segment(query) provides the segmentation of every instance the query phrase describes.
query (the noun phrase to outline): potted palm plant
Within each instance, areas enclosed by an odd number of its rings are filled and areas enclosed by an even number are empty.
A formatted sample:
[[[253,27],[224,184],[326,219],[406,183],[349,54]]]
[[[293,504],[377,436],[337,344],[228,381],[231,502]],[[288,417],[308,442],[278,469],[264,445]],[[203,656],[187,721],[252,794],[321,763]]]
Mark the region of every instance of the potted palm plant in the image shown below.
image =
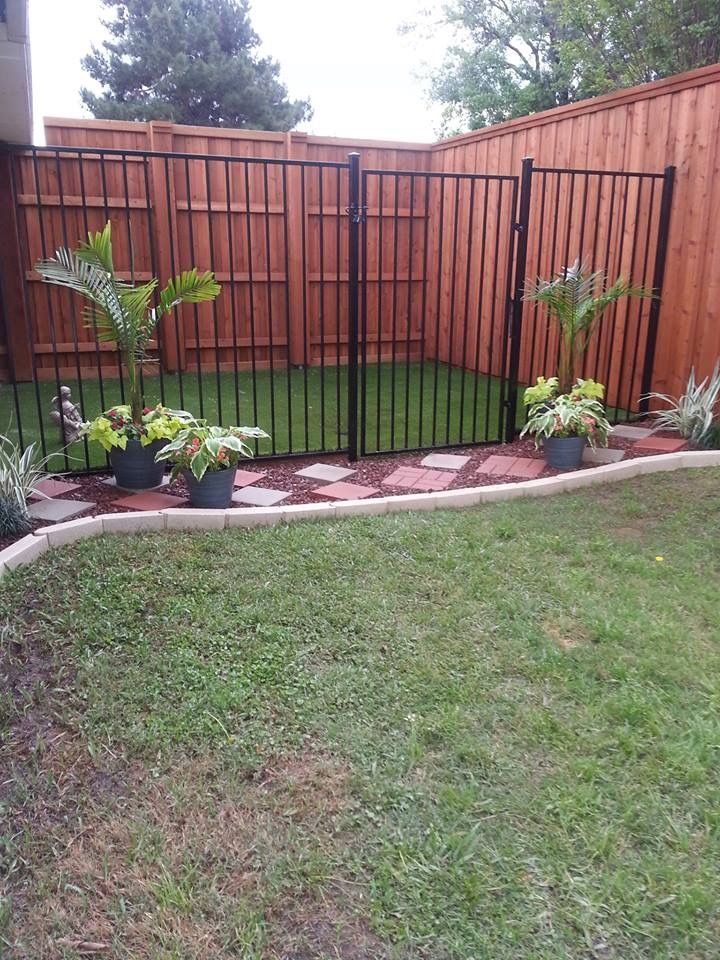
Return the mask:
[[[164,466],[155,462],[155,455],[166,442],[174,438],[191,416],[183,411],[170,410],[161,406],[150,409],[144,405],[140,373],[142,364],[148,361],[147,348],[161,317],[180,304],[210,301],[218,295],[221,288],[210,271],[199,273],[195,267],[168,280],[165,287],[157,293],[158,280],[154,278],[143,284],[137,285],[118,280],[113,264],[111,226],[109,221],[101,232],[89,232],[87,241],[81,241],[75,250],[60,247],[53,258],[36,262],[35,268],[44,281],[71,289],[88,301],[84,314],[89,326],[94,327],[99,342],[113,342],[120,353],[127,374],[129,403],[116,406],[85,424],[81,434],[100,443],[109,455],[118,486],[137,490],[155,486],[161,482]]]
[[[529,408],[529,418],[521,434],[534,434],[537,445],[542,444],[549,465],[567,469],[580,466],[585,445],[606,444],[609,427],[603,404],[604,386],[592,380],[576,379],[578,369],[599,320],[608,308],[626,296],[645,297],[653,295],[644,288],[628,284],[620,277],[610,286],[603,271],[585,271],[578,260],[550,280],[539,279],[526,287],[524,299],[542,304],[559,329],[558,375],[547,379],[541,377],[525,391],[524,402]]]
[[[240,457],[252,458],[253,452],[245,441],[251,438],[267,438],[269,434],[257,427],[231,427],[211,426],[201,420],[194,422],[180,431],[174,440],[157,453],[156,458],[159,462],[171,461],[173,465],[171,475],[174,480],[181,473],[185,480],[192,506],[204,508],[225,508],[230,505],[236,468]]]

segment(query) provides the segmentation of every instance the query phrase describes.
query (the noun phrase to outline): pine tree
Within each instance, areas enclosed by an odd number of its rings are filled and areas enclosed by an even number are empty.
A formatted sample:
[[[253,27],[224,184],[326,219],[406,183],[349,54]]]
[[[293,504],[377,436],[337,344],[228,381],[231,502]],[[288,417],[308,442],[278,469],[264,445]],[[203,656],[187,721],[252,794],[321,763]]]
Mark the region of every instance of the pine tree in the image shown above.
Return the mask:
[[[112,9],[115,17],[105,23],[111,37],[82,60],[85,71],[102,86],[99,95],[84,87],[81,91],[82,100],[96,118],[130,120],[166,119],[178,123],[288,131],[313,114],[309,102],[302,100],[289,101],[286,88],[279,79],[279,65],[273,60],[256,54],[260,41],[249,19],[249,0],[102,0],[105,6]]]

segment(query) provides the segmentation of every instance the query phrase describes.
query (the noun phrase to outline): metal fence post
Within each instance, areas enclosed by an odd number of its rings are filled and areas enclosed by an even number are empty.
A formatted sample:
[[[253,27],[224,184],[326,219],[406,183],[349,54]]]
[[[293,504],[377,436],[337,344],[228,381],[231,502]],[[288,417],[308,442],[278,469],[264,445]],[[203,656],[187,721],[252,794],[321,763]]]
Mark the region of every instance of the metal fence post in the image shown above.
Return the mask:
[[[515,263],[514,286],[509,327],[510,351],[508,374],[509,389],[505,407],[505,441],[510,443],[514,439],[517,408],[518,376],[521,342],[523,305],[522,298],[525,278],[533,165],[533,158],[525,157],[522,162],[518,219],[514,226],[514,230],[517,235],[515,246]]]
[[[359,195],[360,175],[360,153],[352,152],[348,154],[349,168],[349,203],[348,207],[349,223],[348,298],[348,454],[350,461],[358,460],[358,357],[359,343],[358,312],[359,229],[362,218]]]
[[[644,363],[641,384],[641,396],[639,407],[640,413],[647,413],[649,408],[647,394],[651,391],[654,361],[658,329],[662,290],[666,263],[672,202],[676,167],[671,164],[664,169],[663,185],[659,217],[657,242],[653,276],[653,297],[650,305]]]

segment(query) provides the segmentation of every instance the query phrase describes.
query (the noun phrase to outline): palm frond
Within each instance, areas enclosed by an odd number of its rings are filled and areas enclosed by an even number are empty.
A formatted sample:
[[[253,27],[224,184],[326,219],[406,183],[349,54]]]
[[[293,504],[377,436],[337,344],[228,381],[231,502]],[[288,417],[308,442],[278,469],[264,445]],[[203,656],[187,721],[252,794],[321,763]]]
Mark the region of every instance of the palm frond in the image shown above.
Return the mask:
[[[114,274],[111,234],[111,224],[109,220],[102,231],[88,232],[88,240],[80,242],[76,251],[76,256],[82,261],[105,270],[109,274]]]
[[[199,274],[195,267],[169,280],[159,296],[159,312],[168,313],[176,306],[182,303],[198,303],[212,300],[219,294],[221,287],[215,280],[213,272],[207,271]]]
[[[132,312],[140,312],[144,313],[149,307],[150,301],[157,286],[158,281],[154,278],[146,283],[138,286],[130,286],[122,288],[119,295],[121,301],[126,308]]]
[[[103,268],[91,263],[85,262],[74,253],[66,248],[59,248],[53,258],[35,263],[35,268],[44,281],[70,289],[80,294],[95,305],[103,325],[120,333],[125,327],[124,311],[112,278]]]

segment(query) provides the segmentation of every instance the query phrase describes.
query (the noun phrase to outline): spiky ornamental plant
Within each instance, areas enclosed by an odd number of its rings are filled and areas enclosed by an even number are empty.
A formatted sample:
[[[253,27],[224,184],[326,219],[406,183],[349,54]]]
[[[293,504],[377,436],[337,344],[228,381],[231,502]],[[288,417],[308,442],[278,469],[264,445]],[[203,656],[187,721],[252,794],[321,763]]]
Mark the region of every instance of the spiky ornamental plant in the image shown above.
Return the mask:
[[[10,537],[21,536],[29,533],[32,528],[32,524],[26,508],[19,505],[15,499],[8,499],[0,495],[0,537]]]
[[[75,251],[59,248],[53,258],[36,262],[35,268],[45,281],[77,292],[89,302],[83,313],[89,326],[94,327],[99,342],[114,342],[122,356],[128,377],[128,389],[133,422],[140,425],[144,406],[140,378],[140,365],[147,360],[147,346],[161,317],[170,313],[178,304],[212,301],[221,290],[210,271],[199,273],[195,267],[170,279],[154,300],[159,281],[155,278],[138,286],[118,280],[115,274],[112,254],[111,225],[109,221],[101,232],[89,232],[87,241],[81,241]]]
[[[33,492],[38,482],[46,476],[46,466],[49,458],[40,456],[35,443],[30,443],[24,451],[8,437],[0,435],[0,536],[9,536],[27,533],[31,527],[31,523],[26,504],[28,496]]]
[[[706,445],[711,437],[716,409],[720,396],[720,360],[718,360],[711,374],[698,383],[695,376],[695,371],[692,367],[685,391],[680,397],[674,397],[659,393],[650,393],[646,399],[656,399],[668,405],[666,410],[651,411],[658,428],[676,431],[693,445],[698,446]]]
[[[527,285],[523,299],[544,305],[548,313],[557,323],[559,328],[560,346],[558,369],[558,392],[563,395],[571,390],[579,363],[585,352],[597,322],[607,308],[624,297],[652,297],[652,292],[641,287],[629,285],[620,277],[609,287],[603,271],[585,272],[578,258],[572,267],[566,267],[552,280],[539,279]]]

